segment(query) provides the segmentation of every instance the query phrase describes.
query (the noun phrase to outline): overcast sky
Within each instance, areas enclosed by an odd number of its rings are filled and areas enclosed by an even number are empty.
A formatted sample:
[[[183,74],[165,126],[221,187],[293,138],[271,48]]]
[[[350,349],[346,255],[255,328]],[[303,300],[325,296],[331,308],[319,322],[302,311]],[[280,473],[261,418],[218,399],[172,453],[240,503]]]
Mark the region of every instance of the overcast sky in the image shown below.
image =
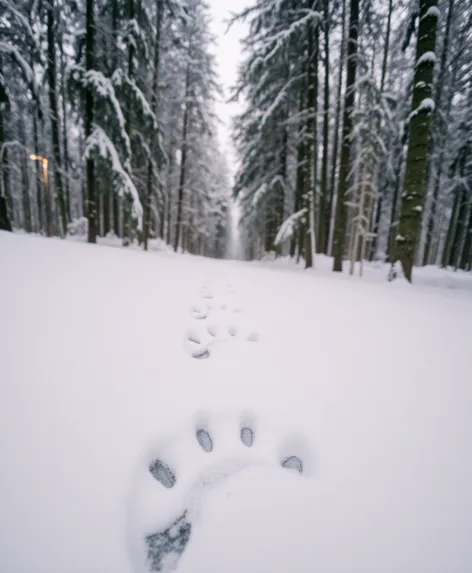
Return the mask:
[[[225,99],[229,98],[230,88],[236,81],[238,63],[241,59],[240,39],[245,35],[246,26],[241,24],[235,25],[225,34],[227,26],[224,21],[230,18],[231,13],[239,12],[249,4],[251,0],[209,0],[213,17],[212,29],[217,39],[216,51],[217,69],[221,83],[225,91]],[[223,147],[227,151],[228,163],[233,175],[236,167],[234,153],[231,145],[229,133],[231,117],[241,109],[241,105],[226,103],[220,100],[215,108],[223,124],[220,129],[220,140]]]

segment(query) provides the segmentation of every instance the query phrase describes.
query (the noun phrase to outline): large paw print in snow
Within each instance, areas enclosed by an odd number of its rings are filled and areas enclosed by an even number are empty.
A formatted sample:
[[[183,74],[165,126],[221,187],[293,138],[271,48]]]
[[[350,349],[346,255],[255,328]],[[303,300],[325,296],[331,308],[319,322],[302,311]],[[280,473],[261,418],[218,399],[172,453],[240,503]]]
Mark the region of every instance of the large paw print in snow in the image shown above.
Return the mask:
[[[253,343],[259,341],[259,335],[244,315],[244,310],[233,300],[236,290],[231,284],[226,286],[227,296],[220,299],[214,296],[213,290],[209,284],[205,284],[200,291],[201,301],[193,305],[190,309],[192,317],[201,322],[198,326],[187,331],[184,344],[189,355],[197,359],[205,359],[210,357],[212,351],[211,347],[222,342],[234,339]]]
[[[294,476],[311,477],[313,470],[313,462],[310,449],[302,439],[280,435],[278,442],[273,440],[275,433],[259,432],[253,417],[244,417],[211,425],[206,421],[187,427],[176,439],[157,444],[151,448],[137,470],[131,491],[129,511],[129,534],[134,564],[139,572],[157,572],[168,573],[175,570],[205,512],[205,498],[218,484],[252,467],[271,468],[269,472],[292,472]],[[288,484],[291,489],[296,485],[289,480]]]

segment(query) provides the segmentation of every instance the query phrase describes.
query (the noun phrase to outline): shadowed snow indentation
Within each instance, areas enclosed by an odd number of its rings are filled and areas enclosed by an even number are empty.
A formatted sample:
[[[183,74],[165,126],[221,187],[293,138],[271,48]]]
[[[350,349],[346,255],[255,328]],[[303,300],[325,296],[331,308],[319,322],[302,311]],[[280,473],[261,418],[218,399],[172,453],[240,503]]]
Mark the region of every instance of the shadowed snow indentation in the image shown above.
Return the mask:
[[[253,430],[249,427],[243,427],[241,430],[240,437],[242,442],[245,446],[250,447],[253,445],[254,441],[254,434]]]
[[[281,465],[284,468],[289,469],[293,469],[297,470],[300,474],[303,473],[303,464],[301,460],[301,459],[296,456],[289,456],[282,460]]]

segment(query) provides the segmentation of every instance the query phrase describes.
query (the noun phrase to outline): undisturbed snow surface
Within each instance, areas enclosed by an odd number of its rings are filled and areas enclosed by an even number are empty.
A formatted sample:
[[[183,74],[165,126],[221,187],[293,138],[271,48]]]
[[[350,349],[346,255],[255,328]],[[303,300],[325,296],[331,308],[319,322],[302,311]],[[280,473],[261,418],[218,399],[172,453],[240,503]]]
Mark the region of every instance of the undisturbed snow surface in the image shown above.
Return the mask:
[[[416,272],[418,286],[384,282],[384,273],[368,267],[365,279],[331,276],[321,271],[305,273],[286,265],[214,261],[188,256],[137,252],[0,233],[1,298],[0,331],[0,570],[9,573],[124,573],[145,571],[145,537],[170,527],[183,513],[192,524],[190,538],[182,554],[169,552],[159,567],[165,572],[176,566],[179,573],[287,573],[470,573],[472,558],[472,389],[470,355],[472,344],[471,277],[429,269]],[[152,476],[147,467],[159,458],[176,479],[174,487],[166,487]],[[303,473],[281,467],[285,460],[295,458],[303,463]],[[242,427],[253,431],[251,447],[242,440]],[[197,348],[207,352],[209,358],[191,358]],[[194,432],[204,429],[204,450]]]

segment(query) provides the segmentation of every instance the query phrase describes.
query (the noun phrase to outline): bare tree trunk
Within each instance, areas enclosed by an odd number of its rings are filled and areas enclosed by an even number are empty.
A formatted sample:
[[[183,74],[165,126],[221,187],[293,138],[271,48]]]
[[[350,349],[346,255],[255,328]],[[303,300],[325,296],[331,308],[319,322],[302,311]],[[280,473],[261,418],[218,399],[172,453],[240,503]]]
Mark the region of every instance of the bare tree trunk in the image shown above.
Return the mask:
[[[112,0],[112,4],[111,8],[112,14],[112,40],[113,44],[112,49],[112,69],[115,70],[118,68],[118,54],[119,16],[119,11],[118,0]],[[122,201],[118,194],[111,190],[111,202],[110,207],[113,217],[113,229],[116,236],[121,237],[122,236],[121,223],[121,215],[122,211],[121,207]]]
[[[355,264],[358,255],[360,234],[360,230],[364,213],[364,207],[366,191],[367,166],[365,163],[364,166],[362,176],[361,190],[357,217],[354,218],[353,223],[354,230],[353,232],[354,236],[352,248],[350,255],[350,275],[354,275]]]
[[[462,262],[464,257],[465,251],[466,242],[470,224],[472,207],[472,202],[470,198],[469,200],[464,203],[462,212],[461,229],[458,239],[458,244],[457,249],[455,254],[454,269],[463,268]]]
[[[307,65],[308,69],[306,110],[308,114],[308,118],[306,124],[306,137],[307,141],[304,146],[305,156],[304,160],[305,178],[305,204],[308,214],[308,225],[305,231],[304,245],[305,257],[305,268],[309,268],[313,266],[313,247],[316,242],[315,229],[315,213],[317,165],[316,156],[317,134],[317,120],[316,116],[317,108],[318,84],[318,52],[319,30],[318,23],[308,25],[308,58]]]
[[[39,233],[42,233],[44,229],[43,227],[44,223],[43,212],[43,204],[42,195],[43,191],[41,183],[41,175],[39,161],[34,161],[36,192],[36,198],[38,217],[38,222],[37,229]],[[37,157],[39,155],[38,136],[38,124],[36,102],[32,103],[33,108],[32,112],[33,120],[33,137],[34,153]]]
[[[329,134],[329,74],[330,70],[329,51],[329,0],[324,0],[324,59],[324,88],[323,111],[323,154],[322,163],[321,186],[319,208],[319,214],[317,248],[317,253],[326,253],[327,245],[327,230],[329,227],[330,214],[327,208],[331,202],[328,196],[328,176]]]
[[[332,242],[334,235],[334,215],[333,211],[335,207],[334,202],[336,194],[335,192],[336,174],[339,151],[339,133],[340,129],[342,84],[344,60],[345,42],[345,34],[346,0],[342,0],[341,40],[340,51],[340,59],[338,67],[338,74],[335,119],[334,136],[332,150],[332,157],[330,183],[329,198],[327,213],[329,223],[326,227],[327,252],[330,256],[332,248]]]
[[[0,200],[0,230],[12,231],[12,226],[11,222],[10,209],[8,203],[8,187],[9,183],[8,176],[8,159],[6,155],[6,149],[2,149],[3,152],[1,158],[1,177]],[[4,106],[0,104],[0,150],[3,146],[4,142],[4,114],[3,110]]]
[[[132,198],[126,191],[122,202],[123,208],[123,246],[128,246],[132,240],[131,233],[132,200]],[[133,64],[134,56],[134,43],[129,41],[128,50],[128,78],[132,81],[134,74],[134,68]],[[126,113],[125,130],[131,142],[131,132],[132,110],[131,99],[128,102]],[[129,22],[133,20],[135,16],[135,9],[134,0],[127,0],[128,18]]]
[[[456,189],[453,205],[445,246],[443,253],[442,263],[442,267],[446,267],[450,265],[453,258],[452,254],[456,235],[457,237],[458,220],[463,198],[463,190],[462,187]]]
[[[447,132],[447,123],[452,101],[452,93],[447,104],[447,109],[445,123],[443,120],[440,112],[439,112],[442,100],[442,95],[446,77],[452,19],[454,10],[454,0],[449,0],[444,40],[435,96],[435,113],[433,124],[436,124],[438,135],[436,139],[434,129],[430,141],[430,151],[428,161],[428,176],[431,175],[432,168],[434,147],[439,143],[441,149],[437,163],[436,173],[434,177],[433,190],[431,201],[431,211],[426,218],[425,223],[427,228],[425,245],[422,260],[423,265],[428,264],[431,247],[432,236],[436,211],[436,205],[439,192],[443,164],[445,131]]]
[[[171,244],[172,236],[172,206],[173,208],[172,200],[173,188],[172,190],[174,167],[175,162],[174,160],[175,150],[171,144],[171,150],[170,154],[168,171],[166,195],[167,199],[167,217],[166,242],[169,246]]]
[[[378,165],[376,160],[373,160],[371,179],[373,182],[377,181],[376,187],[371,190],[369,201],[368,214],[368,220],[369,230],[373,222],[373,230],[375,234],[370,251],[371,251],[370,260],[374,251],[374,246],[376,242],[376,236],[380,219],[383,199],[382,194],[377,198],[378,176]],[[388,58],[390,45],[391,27],[391,23],[393,8],[393,0],[389,0],[387,19],[386,37],[384,45],[381,76],[380,87],[378,97],[378,104],[380,105],[384,90],[388,65]],[[365,233],[362,239],[361,256],[361,276],[363,269],[363,262],[367,247]],[[375,133],[380,130],[380,116],[377,117]],[[374,221],[372,221],[372,214],[376,204],[376,212],[374,216]]]
[[[366,257],[367,241],[367,233],[369,226],[371,222],[374,205],[374,193],[371,188],[369,195],[369,200],[367,209],[366,222],[366,227],[362,236],[361,241],[360,266],[360,276],[363,276],[363,267],[364,261]]]
[[[66,204],[63,191],[61,168],[60,140],[59,135],[60,131],[57,101],[56,79],[56,37],[55,30],[56,26],[55,19],[55,5],[54,0],[49,0],[47,11],[48,68],[49,98],[51,121],[51,137],[54,162],[54,172],[55,190],[58,204],[63,236],[67,235],[67,223]]]
[[[88,157],[86,161],[87,191],[88,243],[96,243],[97,229],[97,211],[96,200],[95,177],[95,168],[93,158]],[[86,67],[87,71],[94,69],[95,49],[94,35],[95,33],[94,10],[94,0],[86,0]],[[85,139],[91,136],[94,117],[94,108],[93,93],[91,87],[85,87]]]
[[[67,115],[66,67],[65,67],[64,44],[64,35],[62,30],[60,41],[60,57],[61,79],[62,112],[62,125],[63,155],[63,178],[65,194],[66,207],[67,217],[69,222],[72,221],[72,211],[70,195],[69,172],[69,159],[68,138]]]
[[[462,257],[459,265],[461,269],[470,271],[472,266],[472,203],[469,202],[469,206],[468,207],[469,211],[468,216],[468,226],[466,223],[465,230],[465,238],[464,245],[462,253]]]
[[[31,204],[29,190],[27,146],[25,128],[25,120],[23,110],[19,111],[18,133],[20,142],[22,146],[20,153],[21,170],[22,190],[22,198],[23,214],[24,226],[27,233],[32,233]]]
[[[342,272],[346,230],[346,201],[349,184],[348,178],[349,174],[351,147],[352,116],[355,100],[355,88],[357,64],[357,48],[359,13],[359,0],[351,0],[349,34],[347,56],[347,70],[344,109],[342,144],[338,194],[336,209],[334,236],[334,258],[333,271]]]
[[[185,104],[183,121],[181,149],[180,177],[179,184],[178,193],[177,214],[175,235],[174,242],[174,251],[178,251],[182,222],[183,198],[185,184],[186,168],[187,146],[188,125],[189,105],[188,98],[190,83],[190,64],[188,64],[186,74],[185,97]]]
[[[155,40],[154,63],[151,100],[151,109],[157,117],[158,105],[158,81],[160,61],[160,40],[163,17],[163,0],[156,0],[156,33]],[[154,128],[151,133],[150,150],[150,157],[148,161],[147,173],[146,190],[144,206],[144,221],[143,232],[144,250],[148,250],[148,240],[150,227],[152,192],[152,172],[153,170],[152,157],[155,153],[156,141]],[[163,230],[163,217],[161,217],[161,227]],[[158,150],[157,156],[160,157],[160,150]]]
[[[12,217],[12,208],[9,184],[9,172],[8,149],[3,145],[6,143],[5,130],[5,115],[7,112],[7,105],[8,99],[2,84],[0,84],[0,150],[1,156],[0,160],[1,178],[0,201],[0,229],[10,231],[12,231],[13,224]],[[0,56],[0,76],[3,72],[2,67],[2,60]]]

